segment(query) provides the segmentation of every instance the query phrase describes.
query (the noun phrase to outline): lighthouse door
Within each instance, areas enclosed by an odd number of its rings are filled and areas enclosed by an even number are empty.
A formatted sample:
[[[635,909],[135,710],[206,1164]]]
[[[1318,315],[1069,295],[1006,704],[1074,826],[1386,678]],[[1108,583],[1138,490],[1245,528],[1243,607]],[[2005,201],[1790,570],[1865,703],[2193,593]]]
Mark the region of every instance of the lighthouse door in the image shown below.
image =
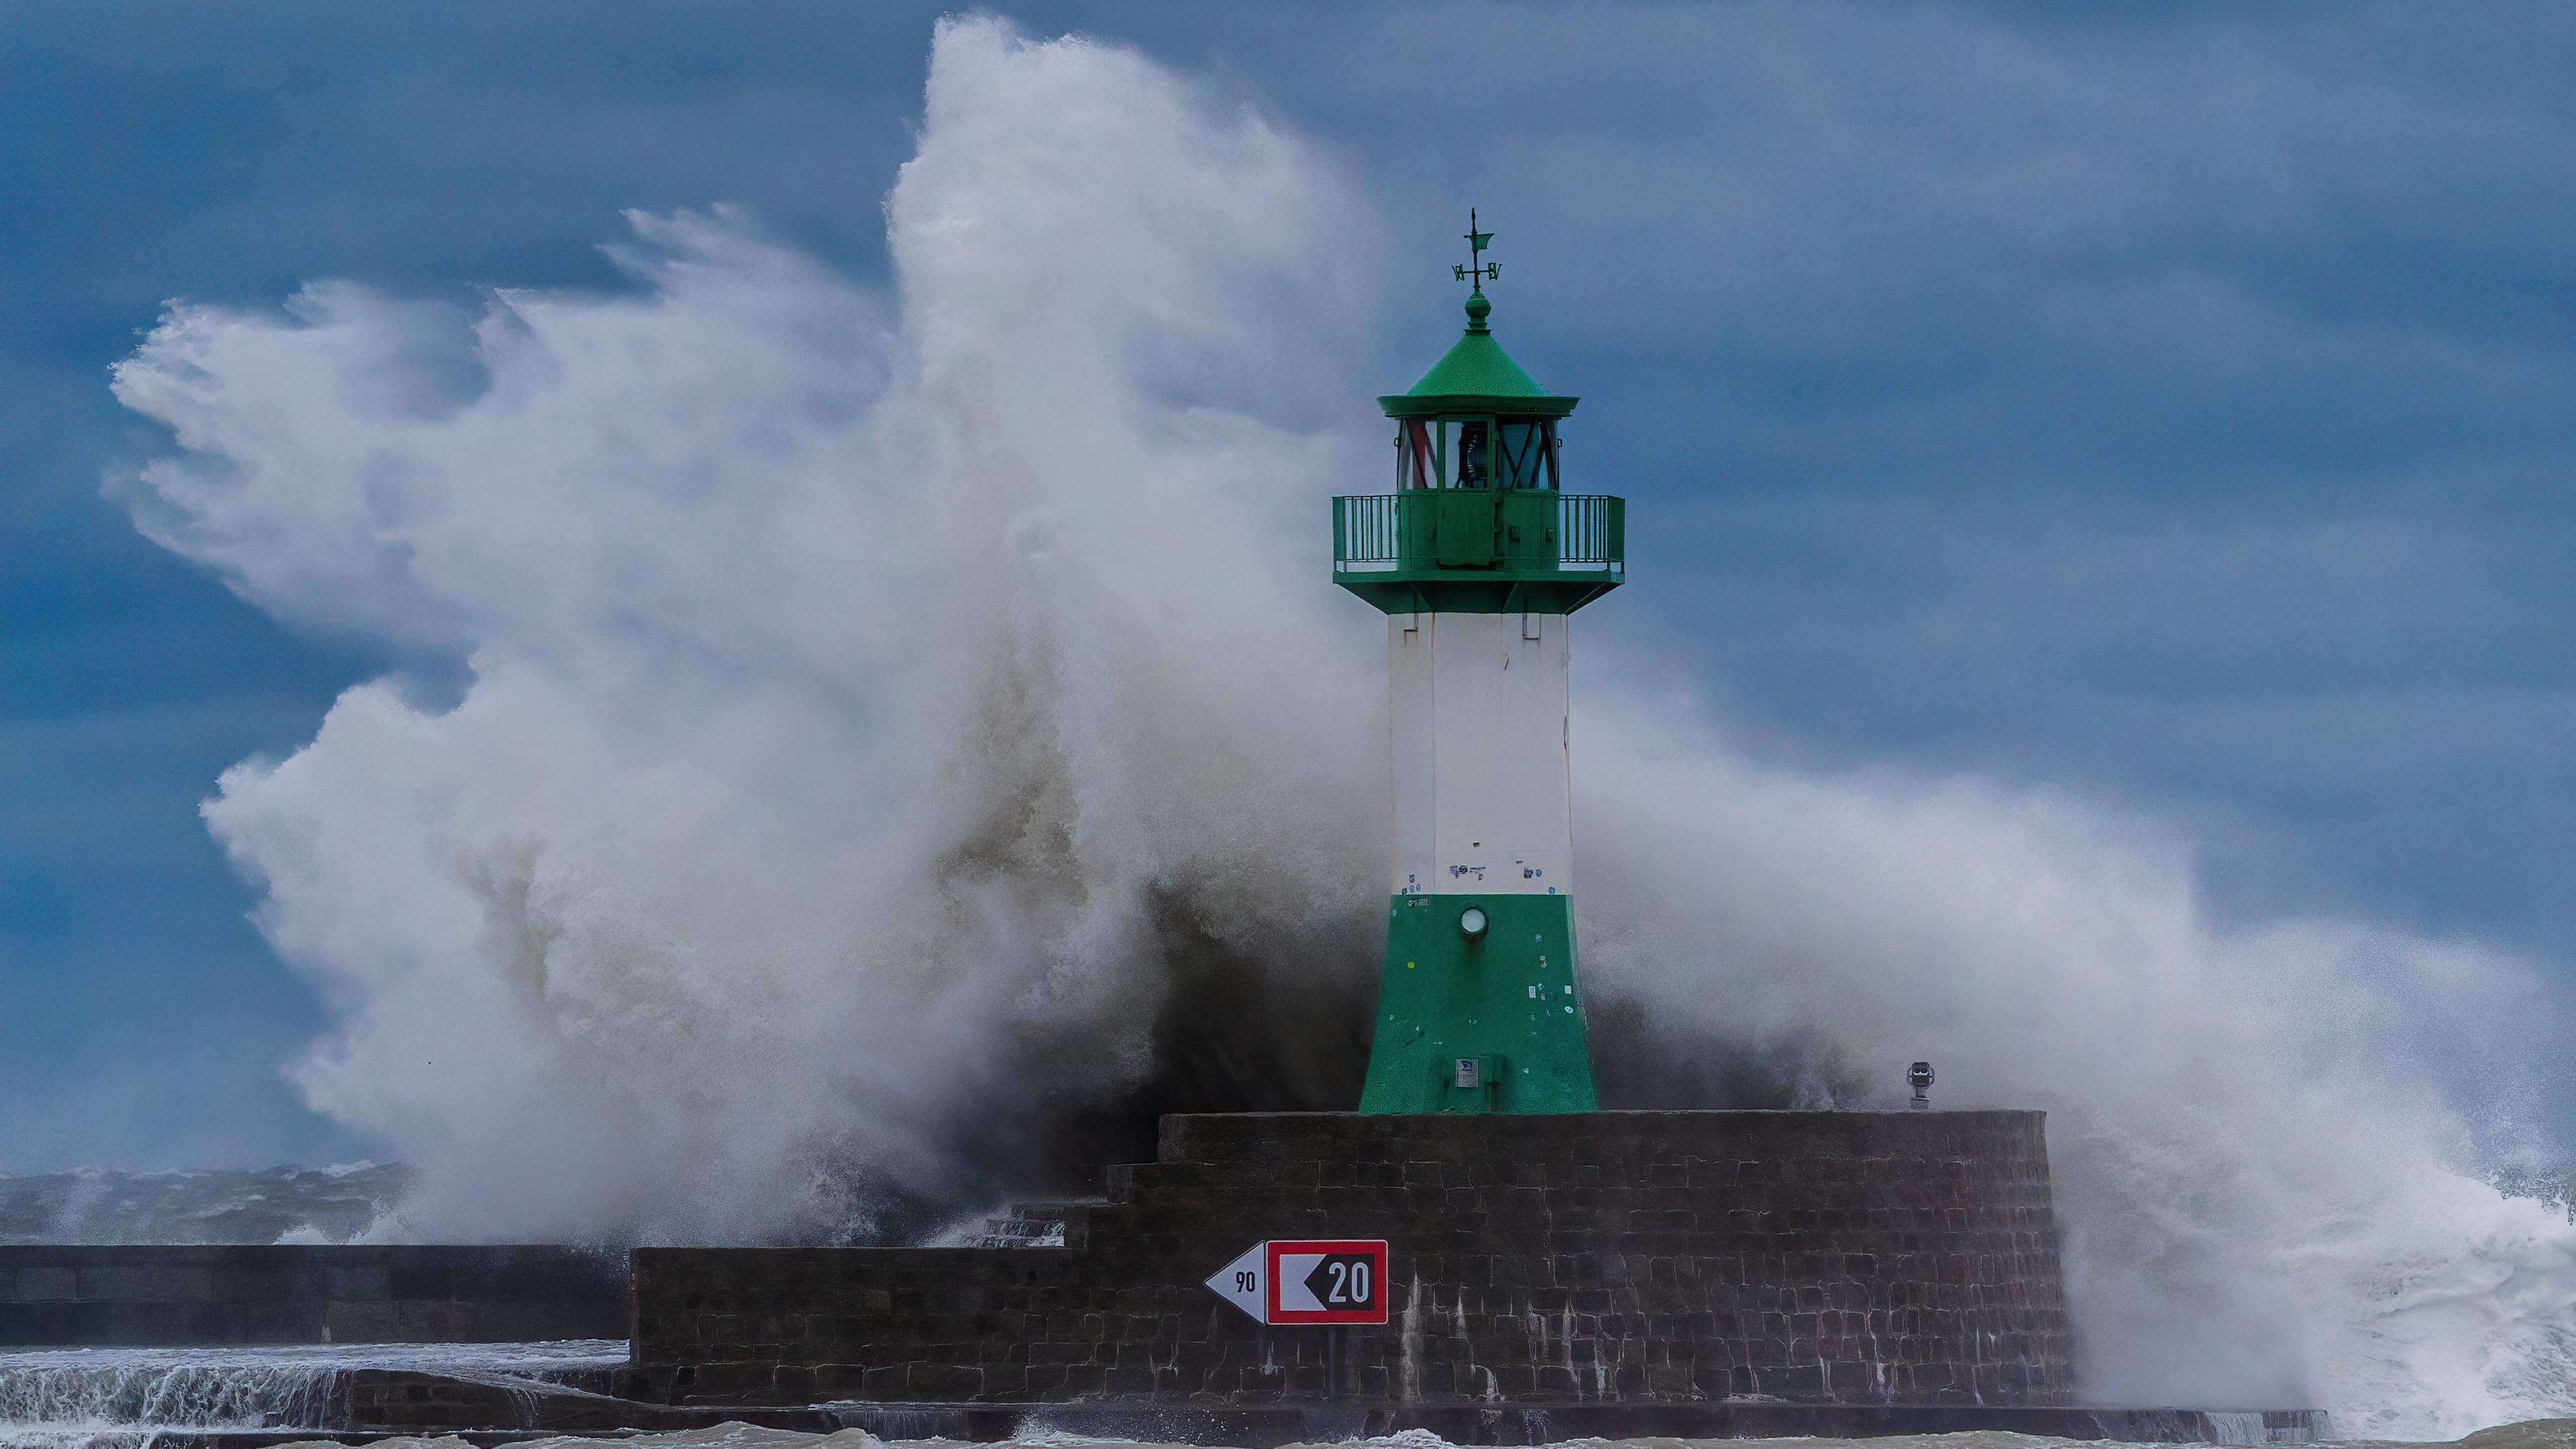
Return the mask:
[[[1496,494],[1483,490],[1443,490],[1433,495],[1436,501],[1435,563],[1442,567],[1490,567],[1495,560]]]

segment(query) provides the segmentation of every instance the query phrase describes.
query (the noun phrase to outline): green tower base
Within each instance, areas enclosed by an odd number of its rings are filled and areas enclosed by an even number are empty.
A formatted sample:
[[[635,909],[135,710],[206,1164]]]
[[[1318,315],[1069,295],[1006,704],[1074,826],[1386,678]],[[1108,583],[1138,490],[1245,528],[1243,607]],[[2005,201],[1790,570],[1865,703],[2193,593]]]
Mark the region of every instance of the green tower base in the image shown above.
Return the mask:
[[[1360,1112],[1378,1114],[1464,1112],[1565,1113],[1597,1110],[1582,1003],[1576,983],[1573,923],[1566,895],[1397,895],[1391,898],[1386,961]],[[1487,913],[1487,929],[1476,937],[1461,931],[1461,918],[1471,906]]]

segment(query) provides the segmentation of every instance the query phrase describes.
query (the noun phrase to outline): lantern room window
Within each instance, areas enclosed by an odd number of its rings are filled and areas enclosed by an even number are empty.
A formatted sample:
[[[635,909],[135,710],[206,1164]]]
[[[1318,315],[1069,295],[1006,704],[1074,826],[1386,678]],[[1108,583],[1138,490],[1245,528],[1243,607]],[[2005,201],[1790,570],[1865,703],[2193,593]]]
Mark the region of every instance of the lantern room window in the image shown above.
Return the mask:
[[[1491,486],[1488,462],[1490,425],[1481,420],[1461,422],[1458,427],[1456,487],[1470,489],[1483,489]]]
[[[1435,425],[1420,419],[1408,419],[1400,422],[1396,439],[1397,457],[1397,486],[1399,490],[1430,488],[1440,486],[1440,471]]]
[[[1500,487],[1515,489],[1557,489],[1555,425],[1552,420],[1504,419],[1497,425],[1498,443],[1496,473]]]
[[[1554,420],[1525,418],[1473,418],[1465,419],[1403,419],[1393,442],[1396,450],[1396,485],[1399,490],[1428,488],[1558,490],[1558,442]]]

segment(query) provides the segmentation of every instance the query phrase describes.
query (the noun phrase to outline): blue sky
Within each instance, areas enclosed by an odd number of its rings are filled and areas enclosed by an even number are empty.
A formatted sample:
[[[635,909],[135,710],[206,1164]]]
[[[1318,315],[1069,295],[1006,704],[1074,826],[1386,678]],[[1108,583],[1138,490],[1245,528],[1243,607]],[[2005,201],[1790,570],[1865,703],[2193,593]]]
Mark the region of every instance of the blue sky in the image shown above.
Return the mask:
[[[1036,32],[1076,29],[1131,43],[1315,139],[1361,184],[1424,305],[1374,329],[1389,390],[1436,355],[1454,316],[1442,272],[1470,202],[1500,231],[1504,336],[1542,381],[1586,397],[1571,464],[1645,510],[1626,607],[1600,612],[1602,648],[1659,655],[1759,750],[1831,766],[1955,769],[2053,785],[2190,822],[2221,911],[2333,910],[2574,960],[2576,644],[2567,606],[2576,533],[2576,311],[2565,240],[2576,233],[2576,20],[2556,6],[2267,6],[1344,6],[1032,5],[1009,10]],[[196,6],[93,3],[0,11],[0,632],[0,1098],[0,1169],[332,1159],[368,1150],[302,1110],[278,1073],[324,1019],[244,919],[250,903],[195,815],[222,767],[301,744],[338,690],[402,661],[281,627],[137,535],[98,481],[159,443],[107,395],[106,373],[171,297],[269,307],[315,276],[464,301],[480,286],[625,286],[596,247],[622,233],[618,212],[732,202],[854,276],[885,273],[880,199],[910,147],[935,5]]]

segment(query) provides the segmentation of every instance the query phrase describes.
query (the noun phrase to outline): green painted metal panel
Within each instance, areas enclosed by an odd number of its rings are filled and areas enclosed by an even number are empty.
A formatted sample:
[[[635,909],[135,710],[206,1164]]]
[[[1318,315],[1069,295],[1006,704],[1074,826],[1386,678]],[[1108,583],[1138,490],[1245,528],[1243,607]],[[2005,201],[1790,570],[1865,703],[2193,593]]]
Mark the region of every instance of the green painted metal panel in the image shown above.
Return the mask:
[[[1624,500],[1613,496],[1566,494],[1544,489],[1416,489],[1394,494],[1349,496],[1334,499],[1335,582],[1390,614],[1416,611],[1570,613],[1624,582]]]
[[[1434,522],[1433,556],[1436,566],[1447,568],[1491,566],[1496,560],[1495,531],[1497,503],[1491,491],[1427,490]]]
[[[1452,418],[1502,415],[1541,418],[1563,418],[1575,410],[1580,398],[1559,396],[1518,397],[1479,394],[1423,397],[1407,395],[1383,395],[1378,399],[1385,414],[1392,418]]]
[[[1413,398],[1484,396],[1508,399],[1543,398],[1549,396],[1487,331],[1472,328],[1405,394]]]
[[[1578,399],[1549,395],[1491,335],[1488,324],[1491,302],[1479,292],[1467,300],[1468,325],[1462,337],[1406,394],[1379,398],[1389,416],[1422,416],[1455,411],[1562,417],[1572,411]]]
[[[1597,1110],[1568,896],[1560,895],[1433,895],[1395,895],[1390,901],[1385,962],[1371,1056],[1359,1110],[1365,1113],[1476,1112],[1559,1113]],[[1471,906],[1486,913],[1487,927],[1480,937],[1463,933],[1459,917]],[[1456,1066],[1461,1057],[1478,1061],[1476,1087],[1460,1088]]]

